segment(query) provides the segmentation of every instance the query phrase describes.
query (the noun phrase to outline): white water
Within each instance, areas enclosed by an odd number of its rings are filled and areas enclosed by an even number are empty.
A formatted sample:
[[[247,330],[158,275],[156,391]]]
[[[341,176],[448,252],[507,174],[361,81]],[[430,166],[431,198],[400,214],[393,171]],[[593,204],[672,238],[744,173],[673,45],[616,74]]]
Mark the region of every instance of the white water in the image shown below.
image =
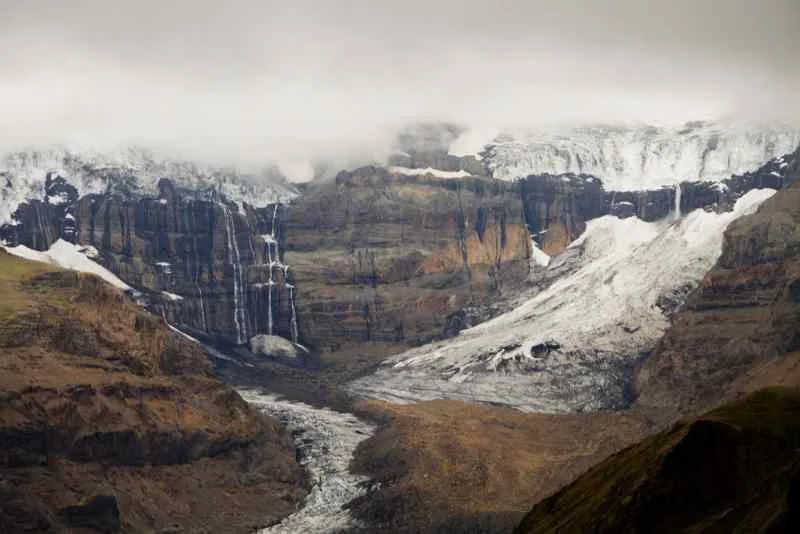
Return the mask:
[[[337,412],[329,409],[318,409],[305,404],[281,400],[276,396],[243,389],[240,393],[245,400],[262,411],[281,420],[294,435],[296,445],[303,454],[301,463],[308,472],[312,488],[302,508],[276,525],[260,530],[257,534],[332,534],[346,528],[357,527],[358,523],[343,506],[366,492],[365,484],[369,478],[349,473],[349,465],[358,444],[373,435],[375,428],[350,414]]]
[[[246,312],[242,304],[244,295],[239,249],[235,232],[235,223],[229,209],[225,204],[220,202],[219,204],[225,217],[228,254],[229,263],[232,265],[233,271],[234,292],[233,296],[234,300],[234,322],[236,327],[237,337],[237,343],[242,344],[246,338]]]
[[[273,335],[273,326],[272,303],[272,295],[273,287],[274,283],[272,277],[272,270],[274,264],[270,263],[269,268],[269,279],[267,287],[268,295],[268,333],[270,336]]]
[[[675,194],[674,209],[675,219],[679,219],[681,216],[681,200],[682,192],[680,183],[677,183],[675,187]]]
[[[202,328],[204,332],[208,332],[207,323],[206,311],[205,307],[204,296],[198,280],[195,283],[198,290],[199,295],[201,312]]]
[[[292,341],[297,346],[299,337],[294,295],[294,285],[286,284],[286,286],[289,290],[290,305],[292,314],[290,324],[291,329]]]

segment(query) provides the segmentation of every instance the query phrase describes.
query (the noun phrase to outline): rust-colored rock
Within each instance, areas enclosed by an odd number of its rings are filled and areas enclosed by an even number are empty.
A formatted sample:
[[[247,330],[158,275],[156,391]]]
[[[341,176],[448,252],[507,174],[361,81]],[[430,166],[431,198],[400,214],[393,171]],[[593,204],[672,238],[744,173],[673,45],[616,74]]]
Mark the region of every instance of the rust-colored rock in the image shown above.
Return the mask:
[[[309,343],[323,350],[333,350],[346,341],[377,341],[416,344],[441,336],[448,315],[464,307],[484,303],[527,277],[530,246],[520,198],[513,185],[481,178],[456,180],[399,176],[380,168],[368,167],[339,175],[334,182],[313,184],[289,209],[286,223],[287,257],[300,291],[298,301],[302,333]]]

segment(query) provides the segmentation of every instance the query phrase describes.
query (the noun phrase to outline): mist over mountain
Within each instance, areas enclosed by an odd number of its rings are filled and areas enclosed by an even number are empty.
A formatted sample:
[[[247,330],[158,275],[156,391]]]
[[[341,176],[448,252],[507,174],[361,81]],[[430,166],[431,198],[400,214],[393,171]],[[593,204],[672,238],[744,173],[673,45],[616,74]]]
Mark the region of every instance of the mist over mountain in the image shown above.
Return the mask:
[[[551,2],[506,0],[490,5],[473,1],[334,1],[325,3],[234,0],[225,3],[149,0],[120,6],[94,0],[82,0],[67,8],[58,2],[0,2],[0,150],[62,145],[78,151],[137,145],[175,157],[222,165],[260,166],[277,161],[307,179],[310,161],[334,161],[337,167],[382,160],[399,130],[415,122],[450,122],[477,129],[533,127],[550,130],[556,125],[641,122],[671,125],[726,117],[769,122],[797,122],[799,5],[792,0],[772,0],[755,5],[745,0],[665,3],[624,0]]]

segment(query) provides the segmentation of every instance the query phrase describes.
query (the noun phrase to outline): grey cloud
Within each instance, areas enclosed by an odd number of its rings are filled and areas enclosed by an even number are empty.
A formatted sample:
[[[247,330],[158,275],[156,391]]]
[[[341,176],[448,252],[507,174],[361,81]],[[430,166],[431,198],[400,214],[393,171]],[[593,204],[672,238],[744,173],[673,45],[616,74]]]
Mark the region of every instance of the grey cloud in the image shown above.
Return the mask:
[[[225,1],[141,0],[136,2],[0,0],[0,146],[60,142],[94,144],[134,142],[211,158],[253,163],[272,158],[303,160],[319,154],[377,152],[387,143],[389,128],[414,120],[448,120],[481,125],[539,124],[563,121],[684,120],[730,115],[770,120],[800,120],[797,88],[800,83],[800,3],[795,0],[675,0],[443,1],[229,0]]]

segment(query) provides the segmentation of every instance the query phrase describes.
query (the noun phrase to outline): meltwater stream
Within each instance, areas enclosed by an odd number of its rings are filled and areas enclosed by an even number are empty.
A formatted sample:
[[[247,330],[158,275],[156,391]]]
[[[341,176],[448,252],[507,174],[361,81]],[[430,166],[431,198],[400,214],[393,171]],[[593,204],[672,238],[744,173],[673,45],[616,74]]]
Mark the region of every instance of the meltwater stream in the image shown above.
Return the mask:
[[[369,478],[349,473],[349,465],[358,444],[372,435],[375,428],[350,414],[337,412],[329,409],[318,409],[302,403],[281,400],[276,396],[251,390],[238,391],[245,400],[265,413],[277,418],[286,425],[302,455],[301,463],[310,475],[311,490],[302,508],[286,518],[280,523],[259,531],[258,534],[332,534],[347,528],[356,527],[360,525],[343,506],[366,492],[365,483]]]

